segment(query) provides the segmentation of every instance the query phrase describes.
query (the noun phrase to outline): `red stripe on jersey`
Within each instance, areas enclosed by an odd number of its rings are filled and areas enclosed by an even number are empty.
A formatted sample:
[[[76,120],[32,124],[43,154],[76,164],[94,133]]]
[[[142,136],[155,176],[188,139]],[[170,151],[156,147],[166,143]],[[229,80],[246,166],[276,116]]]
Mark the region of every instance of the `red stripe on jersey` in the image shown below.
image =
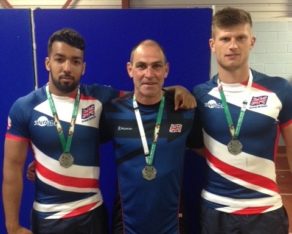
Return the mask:
[[[83,94],[80,95],[80,100],[95,100],[97,99],[91,96],[87,96]]]
[[[91,210],[98,202],[94,202],[94,203],[89,204],[78,208],[74,210],[62,217],[63,218],[68,218],[80,215],[85,213]]]
[[[269,92],[273,92],[271,90],[259,84],[255,83],[254,84],[253,82],[252,87],[263,91]]]
[[[6,133],[5,138],[16,141],[29,142],[30,140],[30,139],[19,136],[13,135],[9,133]]]
[[[234,177],[247,182],[261,187],[267,189],[271,190],[275,192],[279,193],[279,191],[276,183],[272,180],[260,175],[253,173],[245,171],[241,169],[225,163],[214,156],[208,151],[207,152],[207,160],[217,168],[227,174]]]
[[[83,188],[99,188],[99,181],[96,179],[80,178],[76,177],[66,176],[56,173],[42,165],[41,163],[37,162],[36,166],[36,170],[44,177],[59,184],[72,187]]]
[[[244,209],[233,212],[232,213],[232,214],[241,215],[246,215],[259,214],[263,213],[263,212],[271,207],[272,206],[265,206],[261,207],[252,207],[244,208]]]

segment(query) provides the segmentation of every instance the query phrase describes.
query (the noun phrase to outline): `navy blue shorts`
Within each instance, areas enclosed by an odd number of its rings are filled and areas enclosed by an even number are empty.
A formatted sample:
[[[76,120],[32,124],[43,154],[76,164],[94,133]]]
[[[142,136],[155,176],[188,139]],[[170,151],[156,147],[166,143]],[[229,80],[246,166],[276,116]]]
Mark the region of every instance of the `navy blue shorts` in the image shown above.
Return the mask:
[[[288,218],[285,208],[283,207],[274,211],[269,212],[257,215],[236,215],[222,212],[204,207],[201,214],[201,222],[202,234],[287,234],[289,229]]]
[[[32,232],[35,234],[109,234],[108,227],[108,221],[106,209],[103,205],[92,211],[82,215],[70,218],[62,219],[39,219],[33,211],[32,216]]]

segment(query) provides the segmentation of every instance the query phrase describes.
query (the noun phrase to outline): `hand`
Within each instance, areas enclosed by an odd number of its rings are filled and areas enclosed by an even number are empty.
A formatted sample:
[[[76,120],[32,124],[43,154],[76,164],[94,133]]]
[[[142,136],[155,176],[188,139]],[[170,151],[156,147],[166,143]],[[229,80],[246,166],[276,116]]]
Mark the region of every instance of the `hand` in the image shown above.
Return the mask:
[[[175,86],[175,91],[174,95],[175,101],[175,110],[182,109],[192,109],[196,107],[197,105],[196,101],[194,97],[187,89],[182,86]]]
[[[36,161],[32,161],[28,166],[26,175],[27,179],[33,182],[35,181],[36,175],[35,171],[36,165]]]

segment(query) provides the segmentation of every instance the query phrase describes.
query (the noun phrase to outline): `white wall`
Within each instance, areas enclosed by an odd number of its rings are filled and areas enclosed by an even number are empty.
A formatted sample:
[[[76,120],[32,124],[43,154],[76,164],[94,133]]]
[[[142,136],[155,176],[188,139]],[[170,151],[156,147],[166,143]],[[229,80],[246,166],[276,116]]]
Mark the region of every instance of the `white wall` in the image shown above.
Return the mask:
[[[276,75],[281,76],[287,79],[292,82],[292,21],[281,21],[263,22],[256,22],[254,26],[254,31],[257,38],[257,41],[251,57],[251,66],[256,69],[265,73],[272,75]]]

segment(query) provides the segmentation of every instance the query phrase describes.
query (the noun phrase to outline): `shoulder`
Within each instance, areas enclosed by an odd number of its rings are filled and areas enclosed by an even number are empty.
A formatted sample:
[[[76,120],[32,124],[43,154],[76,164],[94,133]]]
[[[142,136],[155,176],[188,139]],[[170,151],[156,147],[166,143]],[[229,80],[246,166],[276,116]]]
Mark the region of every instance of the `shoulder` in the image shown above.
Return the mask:
[[[94,98],[102,102],[103,103],[107,102],[116,97],[119,96],[119,90],[114,89],[113,87],[104,85],[96,84],[89,85],[87,84],[81,84],[80,86],[81,94],[87,96]]]
[[[22,108],[26,110],[34,107],[38,104],[46,99],[46,95],[45,92],[44,87],[37,89],[24,96],[20,97],[14,102],[13,107],[17,107]]]
[[[253,70],[252,71],[252,72],[254,80],[254,86],[258,88],[277,93],[286,90],[291,90],[291,85],[287,79],[277,76],[270,76],[266,74]]]
[[[165,109],[168,114],[172,113],[178,116],[182,115],[184,116],[188,115],[192,116],[194,112],[194,109],[183,109],[175,110],[175,100],[174,93],[172,92],[165,92]]]
[[[194,87],[192,92],[195,97],[198,98],[199,98],[207,93],[212,89],[215,87],[217,87],[217,83],[218,75],[216,75],[211,78],[211,79],[199,84],[195,86]]]
[[[104,110],[107,112],[117,112],[115,111],[120,110],[125,108],[129,109],[128,108],[132,107],[132,101],[133,93],[128,93],[124,95],[114,98],[109,102],[104,105]]]

